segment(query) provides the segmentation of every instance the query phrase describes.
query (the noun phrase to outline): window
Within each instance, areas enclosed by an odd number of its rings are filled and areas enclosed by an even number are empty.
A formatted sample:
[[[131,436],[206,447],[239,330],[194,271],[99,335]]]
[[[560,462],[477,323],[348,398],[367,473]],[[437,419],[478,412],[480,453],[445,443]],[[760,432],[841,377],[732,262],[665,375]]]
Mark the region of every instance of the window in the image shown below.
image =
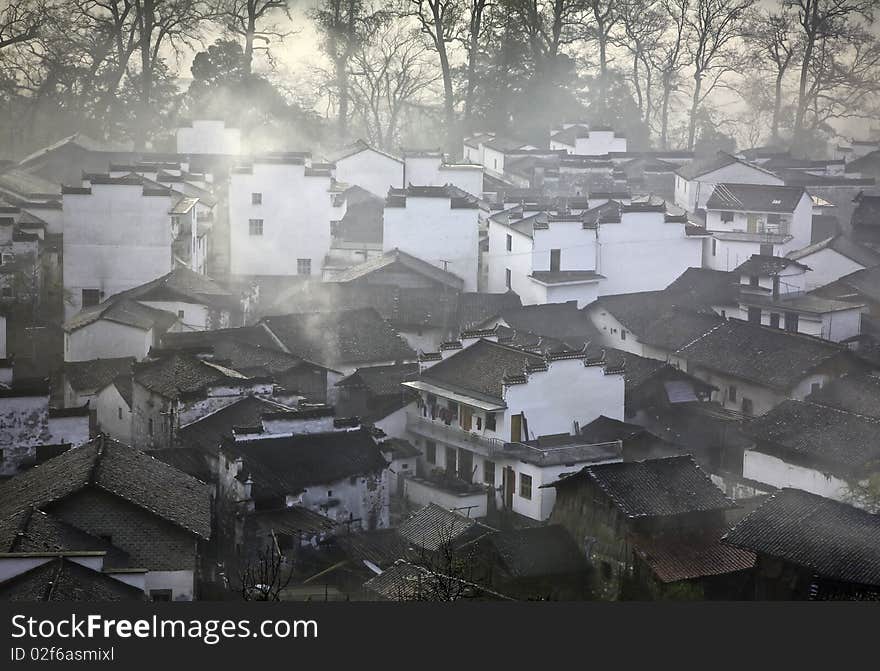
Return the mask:
[[[263,236],[263,219],[249,219],[249,235],[254,236]]]
[[[159,589],[157,590],[150,590],[149,592],[150,600],[154,602],[168,602],[172,601],[172,591],[168,589]]]
[[[815,394],[819,392],[821,389],[821,383],[817,382],[815,382],[811,384],[811,394]]]
[[[779,213],[767,213],[767,224],[775,226],[778,226],[781,220]]]
[[[561,267],[561,249],[550,249],[550,272],[559,272]]]
[[[153,436],[154,428],[153,419],[149,417],[148,422],[148,434],[149,436]]]
[[[753,405],[752,400],[747,398],[743,397],[742,402],[742,414],[749,416],[753,415]]]
[[[484,483],[491,486],[495,486],[495,462],[488,460],[484,460]]]
[[[456,448],[447,446],[445,449],[445,460],[446,472],[449,474],[453,474],[456,472],[457,460],[457,452]]]
[[[100,302],[101,291],[98,289],[82,289],[82,307],[86,307],[98,305]]]
[[[759,248],[759,254],[763,256],[773,256],[773,244],[761,244]]]
[[[770,326],[774,328],[779,328],[780,324],[780,313],[770,313]]]
[[[761,323],[762,314],[762,310],[757,307],[748,307],[748,320],[750,323],[759,324]]]
[[[327,491],[327,496],[328,498],[332,497],[333,493],[332,489]]]
[[[751,287],[758,287],[759,285],[759,276],[750,276],[749,279],[749,283]]]
[[[520,477],[520,496],[525,499],[531,500],[532,496],[532,477],[521,472]]]
[[[2,265],[5,265],[14,261],[14,254],[10,253],[3,253],[2,256]]]
[[[625,329],[621,329],[620,336],[621,334],[621,340],[625,341],[627,333]]]
[[[737,387],[731,384],[728,389],[728,398],[730,402],[736,402],[737,398]]]
[[[711,248],[711,252],[712,256],[716,256],[717,248],[717,240],[713,238],[712,241]]]
[[[425,457],[426,461],[430,464],[436,464],[436,443],[433,441],[427,440],[425,444]]]
[[[185,316],[185,311],[181,309],[182,310],[178,310],[177,313],[178,318],[183,319]]]
[[[120,407],[118,407],[118,419],[121,420],[122,420],[123,414],[122,408]]]
[[[507,289],[511,289],[511,271],[509,268],[505,270],[506,279],[505,280],[506,287]]]
[[[480,416],[476,416],[475,419],[476,423],[476,427],[477,431],[482,430],[482,417]]]
[[[722,211],[720,214],[721,222],[732,222],[734,219],[734,213],[731,211]]]
[[[493,159],[493,168],[496,169],[497,169],[497,159]]]
[[[512,237],[509,233],[506,236],[506,250],[508,251],[512,251]]]
[[[496,429],[496,417],[494,413],[487,413],[486,418],[486,430],[495,431]]]
[[[297,275],[311,275],[311,258],[298,258],[297,261]]]
[[[262,204],[262,193],[252,193],[252,204],[254,205],[258,205]]]
[[[14,294],[13,295],[13,291],[12,287],[8,286],[4,286],[3,288],[2,286],[2,297],[7,298],[12,298]]]
[[[785,331],[793,333],[797,333],[799,329],[799,314],[791,312],[785,312],[784,329]]]

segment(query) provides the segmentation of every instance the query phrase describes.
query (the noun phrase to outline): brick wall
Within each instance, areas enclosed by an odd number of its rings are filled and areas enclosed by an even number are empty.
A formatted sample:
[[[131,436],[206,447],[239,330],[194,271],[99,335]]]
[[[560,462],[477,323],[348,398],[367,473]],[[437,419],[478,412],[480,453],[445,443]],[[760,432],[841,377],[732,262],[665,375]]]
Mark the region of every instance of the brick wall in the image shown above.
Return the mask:
[[[197,539],[193,534],[149,512],[101,490],[87,488],[55,504],[49,511],[63,520],[99,537],[110,536],[111,543],[129,554],[131,565],[153,571],[196,570],[197,558]]]

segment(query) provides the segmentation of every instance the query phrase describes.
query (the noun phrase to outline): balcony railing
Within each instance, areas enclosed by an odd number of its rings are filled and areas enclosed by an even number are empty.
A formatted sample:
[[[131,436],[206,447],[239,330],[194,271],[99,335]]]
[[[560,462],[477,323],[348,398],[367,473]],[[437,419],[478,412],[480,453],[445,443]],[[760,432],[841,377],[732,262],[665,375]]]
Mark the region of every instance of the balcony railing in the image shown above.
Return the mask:
[[[446,424],[440,420],[433,420],[410,412],[407,416],[407,429],[412,432],[424,438],[438,441],[479,453],[484,456],[491,457],[502,451],[504,447],[504,442],[496,438],[487,437],[465,430],[456,424]]]

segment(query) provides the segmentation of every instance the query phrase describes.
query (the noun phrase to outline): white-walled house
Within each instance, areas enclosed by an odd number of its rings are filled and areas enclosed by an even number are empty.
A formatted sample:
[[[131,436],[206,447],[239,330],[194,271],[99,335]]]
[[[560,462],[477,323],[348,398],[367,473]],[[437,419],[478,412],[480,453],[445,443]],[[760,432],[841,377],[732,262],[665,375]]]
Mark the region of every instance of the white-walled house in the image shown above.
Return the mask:
[[[717,185],[705,205],[705,227],[707,231],[703,256],[705,267],[717,270],[732,270],[756,254],[767,256],[781,256],[810,244],[812,229],[812,198],[802,187],[724,183]]]
[[[584,123],[567,123],[560,129],[553,132],[550,137],[550,150],[564,150],[571,154],[585,156],[601,156],[613,153],[625,153],[627,149],[627,140],[625,136],[616,133],[614,129],[606,127],[591,127]]]
[[[441,186],[450,185],[478,198],[483,195],[483,166],[478,162],[450,162],[444,154],[438,151],[406,151],[404,155],[405,167],[404,177],[402,186],[406,185],[427,186]]]
[[[404,188],[404,160],[379,150],[361,139],[331,157],[335,167],[335,178],[348,185],[356,185],[383,199],[391,188]]]
[[[702,238],[690,234],[694,227],[689,226],[685,217],[668,213],[665,202],[652,200],[625,203],[605,200],[580,213],[555,213],[539,209],[528,213],[522,208],[513,208],[493,215],[488,221],[488,288],[493,294],[511,290],[520,295],[524,304],[539,304],[577,300],[580,307],[593,302],[599,296],[664,288],[689,267],[699,265],[702,257]]]
[[[410,186],[404,189],[390,191],[385,205],[383,231],[383,252],[398,249],[439,267],[461,278],[464,282],[463,291],[476,291],[478,287],[480,200],[452,186],[434,186],[428,187]]]
[[[421,452],[418,482],[406,484],[408,493],[416,486],[420,504],[427,495],[440,505],[467,501],[481,510],[486,506],[486,492],[501,506],[540,521],[547,518],[553,505],[542,486],[580,468],[576,465],[620,458],[617,445],[587,446],[575,438],[566,439],[556,434],[576,434],[579,427],[601,415],[621,420],[624,408],[624,384],[622,372],[607,369],[602,361],[588,360],[583,352],[567,352],[544,356],[494,342],[495,332],[464,333],[461,341],[445,345],[439,353],[423,356],[420,378],[402,384],[418,394],[418,400],[407,407],[407,437]],[[566,459],[557,459],[561,455],[539,439],[553,435],[555,446],[569,451]]]
[[[811,268],[789,258],[755,255],[733,271],[739,282],[739,314],[728,307],[728,315],[794,333],[801,333],[839,342],[858,335],[861,331],[861,316],[864,305],[810,295],[805,292],[805,284]]]
[[[788,253],[786,257],[810,267],[805,279],[805,290],[810,291],[834,282],[845,276],[857,271],[880,265],[880,254],[855,242],[843,235],[836,235]]]
[[[679,168],[676,172],[675,185],[675,204],[688,212],[693,213],[703,209],[717,184],[730,184],[783,185],[785,181],[771,172],[756,165],[720,151],[717,156],[707,160],[696,160]]]
[[[196,119],[191,121],[190,125],[178,128],[176,132],[176,150],[178,154],[238,155],[241,151],[241,129],[226,127],[225,122],[221,120],[203,119]]]
[[[229,215],[230,270],[233,275],[254,276],[320,276],[331,245],[331,222],[340,220],[344,214],[344,200],[334,199],[336,185],[329,167],[313,167],[308,154],[290,154],[254,157],[248,164],[233,168],[230,174],[228,199]]]
[[[173,244],[175,239],[171,211],[181,196],[170,189],[145,186],[143,178],[134,175],[120,178],[103,177],[94,174],[84,187],[63,187],[64,232],[63,237],[63,282],[70,299],[65,305],[65,316],[70,317],[82,308],[96,305],[108,297],[144,283],[160,275],[170,272],[174,264]]]

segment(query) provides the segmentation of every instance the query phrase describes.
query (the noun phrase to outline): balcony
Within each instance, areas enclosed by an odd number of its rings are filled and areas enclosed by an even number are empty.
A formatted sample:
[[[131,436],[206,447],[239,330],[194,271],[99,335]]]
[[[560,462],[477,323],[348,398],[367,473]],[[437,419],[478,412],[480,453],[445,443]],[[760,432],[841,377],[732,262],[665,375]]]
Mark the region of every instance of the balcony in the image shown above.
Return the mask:
[[[463,429],[457,424],[446,425],[443,421],[435,420],[410,412],[407,416],[406,429],[412,433],[426,439],[441,442],[447,445],[468,450],[490,459],[504,451],[504,442],[496,438],[485,437]]]

